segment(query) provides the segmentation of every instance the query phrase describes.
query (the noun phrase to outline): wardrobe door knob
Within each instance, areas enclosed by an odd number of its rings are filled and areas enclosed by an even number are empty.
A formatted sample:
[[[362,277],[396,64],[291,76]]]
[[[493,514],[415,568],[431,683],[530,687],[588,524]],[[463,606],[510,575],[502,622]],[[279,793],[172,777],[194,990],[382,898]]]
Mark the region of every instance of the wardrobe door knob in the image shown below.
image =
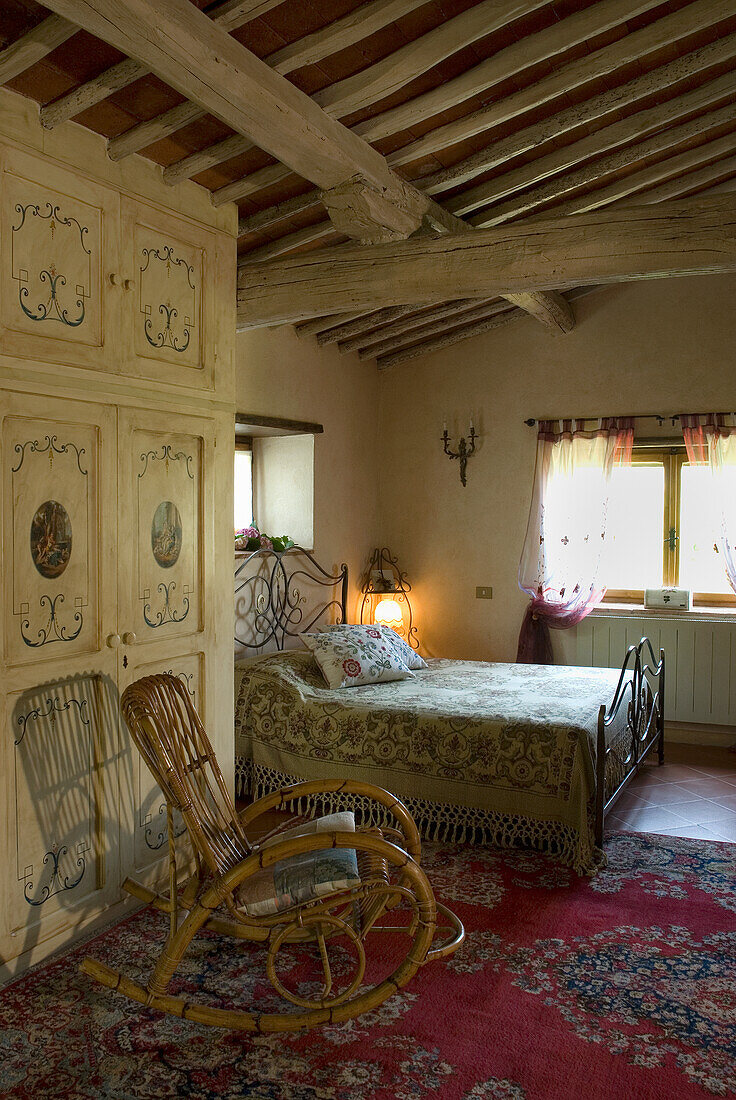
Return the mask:
[[[121,286],[122,282],[121,276],[117,273],[113,272],[108,275],[110,284],[113,286]]]
[[[125,632],[122,637],[123,643],[126,645],[130,645],[134,644],[137,640],[137,636],[135,632]]]
[[[123,282],[124,290],[129,291],[133,289],[135,285],[134,280],[127,278]]]
[[[117,648],[120,644],[121,638],[117,633],[113,633],[108,635],[106,639],[106,646],[112,649]]]

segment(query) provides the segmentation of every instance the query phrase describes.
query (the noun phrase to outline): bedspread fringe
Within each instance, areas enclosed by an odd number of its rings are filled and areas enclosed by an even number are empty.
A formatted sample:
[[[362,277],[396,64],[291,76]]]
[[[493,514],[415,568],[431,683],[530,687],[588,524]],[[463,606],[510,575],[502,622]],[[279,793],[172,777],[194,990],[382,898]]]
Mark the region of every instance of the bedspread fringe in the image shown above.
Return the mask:
[[[485,844],[506,848],[532,848],[551,854],[581,875],[593,875],[606,864],[605,854],[570,826],[484,809],[402,796],[402,800],[414,818],[422,838],[431,842]],[[358,824],[379,826],[392,823],[388,810],[367,798],[335,792],[317,797],[312,796],[300,798],[293,807],[296,814],[308,816],[354,810]],[[291,786],[304,780],[239,757],[236,761],[236,790],[240,797],[256,800],[284,786]]]

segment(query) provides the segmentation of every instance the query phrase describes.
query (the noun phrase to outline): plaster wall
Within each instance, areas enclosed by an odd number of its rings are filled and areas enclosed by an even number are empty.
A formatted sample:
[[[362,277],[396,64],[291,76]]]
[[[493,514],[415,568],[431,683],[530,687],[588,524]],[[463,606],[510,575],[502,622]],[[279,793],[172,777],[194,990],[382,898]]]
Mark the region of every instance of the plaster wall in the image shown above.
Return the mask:
[[[513,661],[526,599],[517,587],[517,567],[527,522],[536,448],[535,431],[522,423],[527,418],[736,410],[736,276],[701,277],[628,283],[599,291],[574,303],[577,325],[568,335],[552,336],[530,317],[397,367],[380,376],[380,537],[398,554],[414,588],[420,638],[429,655]],[[480,436],[476,454],[469,460],[467,488],[460,485],[458,466],[442,454],[441,435],[445,416],[453,442],[467,431],[471,413]],[[553,639],[560,657],[574,653],[574,631],[556,632]],[[476,585],[492,585],[492,600],[475,599]]]

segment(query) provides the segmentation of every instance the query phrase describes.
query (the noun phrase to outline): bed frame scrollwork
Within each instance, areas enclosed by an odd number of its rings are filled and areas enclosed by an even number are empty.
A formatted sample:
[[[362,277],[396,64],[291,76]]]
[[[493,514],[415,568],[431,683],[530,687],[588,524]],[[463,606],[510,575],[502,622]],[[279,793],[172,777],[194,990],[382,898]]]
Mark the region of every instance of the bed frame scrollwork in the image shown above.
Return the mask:
[[[624,660],[614,696],[608,707],[602,705],[599,712],[597,734],[596,769],[595,840],[598,847],[602,847],[605,814],[637,772],[646,755],[656,745],[659,765],[664,762],[665,682],[665,653],[661,648],[658,660],[649,638],[643,637],[638,644],[629,646]],[[614,744],[607,744],[607,731],[623,709],[625,709],[627,742],[623,759],[617,762],[609,761],[614,751]]]
[[[235,582],[236,630],[235,636],[236,652],[248,651],[261,652],[268,648],[282,651],[290,639],[320,623],[347,622],[346,608],[348,577],[348,567],[344,562],[334,574],[324,569],[305,548],[294,546],[282,552],[261,548],[236,559]],[[238,633],[238,627],[247,624],[247,636]]]

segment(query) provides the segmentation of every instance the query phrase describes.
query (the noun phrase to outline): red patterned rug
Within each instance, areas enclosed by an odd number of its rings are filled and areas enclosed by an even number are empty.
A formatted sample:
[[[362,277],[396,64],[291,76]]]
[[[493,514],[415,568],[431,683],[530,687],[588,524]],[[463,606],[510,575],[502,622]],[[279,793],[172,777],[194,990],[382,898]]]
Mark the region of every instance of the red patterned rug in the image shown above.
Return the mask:
[[[543,855],[444,845],[427,846],[425,863],[437,892],[466,922],[468,941],[450,961],[425,967],[406,988],[375,1011],[349,1023],[292,1036],[247,1036],[219,1031],[146,1010],[93,983],[77,971],[79,959],[88,953],[135,976],[148,972],[167,928],[164,915],[142,911],[12,983],[0,995],[0,1096],[23,1100],[162,1100],[166,1098],[282,1100],[417,1100],[685,1100],[736,1095],[736,845],[621,833],[608,841],[609,867],[592,880],[581,879]],[[237,948],[219,937],[207,936],[182,977],[180,988],[221,992],[241,1003],[258,992],[261,979],[250,945]]]

